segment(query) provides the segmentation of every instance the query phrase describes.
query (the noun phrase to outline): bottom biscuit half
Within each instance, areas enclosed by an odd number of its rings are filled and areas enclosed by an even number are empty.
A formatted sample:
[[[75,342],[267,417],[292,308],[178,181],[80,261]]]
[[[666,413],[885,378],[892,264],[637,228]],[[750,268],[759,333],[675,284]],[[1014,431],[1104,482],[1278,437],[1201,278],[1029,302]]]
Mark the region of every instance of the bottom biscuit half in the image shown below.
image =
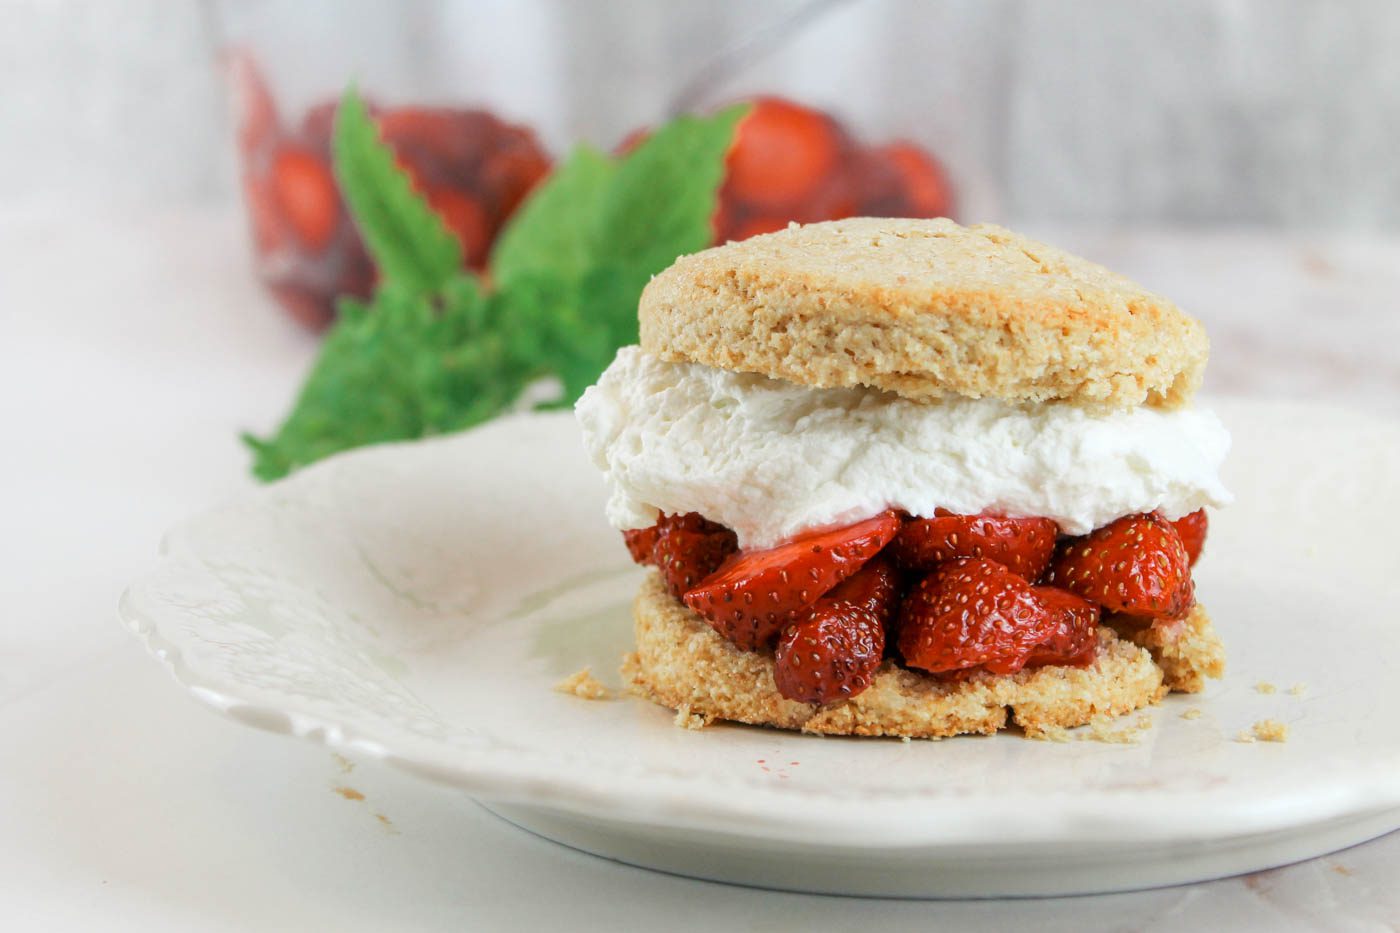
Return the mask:
[[[718,719],[822,734],[940,738],[966,733],[990,734],[1015,723],[1030,737],[1043,737],[1157,703],[1169,690],[1198,691],[1206,676],[1220,676],[1224,652],[1205,612],[1198,607],[1182,623],[1162,631],[1148,629],[1121,637],[1107,624],[1099,629],[1100,650],[1094,663],[1084,668],[1047,666],[1010,675],[975,674],[963,681],[945,681],[884,661],[869,688],[854,698],[820,706],[788,700],[775,689],[772,654],[745,651],[724,640],[706,622],[667,592],[659,575],[652,572],[634,602],[636,650],[624,659],[623,676],[635,692],[678,712],[677,723],[702,724]]]

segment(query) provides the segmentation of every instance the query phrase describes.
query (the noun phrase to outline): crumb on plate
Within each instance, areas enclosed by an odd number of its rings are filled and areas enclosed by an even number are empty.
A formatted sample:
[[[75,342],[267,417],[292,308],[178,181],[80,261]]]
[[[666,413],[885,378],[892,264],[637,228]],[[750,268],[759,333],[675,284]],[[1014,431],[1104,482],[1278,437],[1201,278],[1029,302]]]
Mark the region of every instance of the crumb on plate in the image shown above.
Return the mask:
[[[1236,742],[1249,743],[1261,741],[1281,743],[1287,741],[1288,731],[1288,725],[1273,719],[1265,719],[1255,722],[1250,729],[1240,731],[1236,737]]]
[[[1202,710],[1195,707],[1190,707],[1182,713],[1180,718],[1188,720],[1196,720],[1201,718],[1203,714]]]
[[[598,700],[611,698],[612,692],[591,675],[591,669],[586,667],[557,683],[554,688],[558,692],[569,694],[588,700]]]
[[[1261,694],[1274,694],[1277,690],[1276,685],[1270,682],[1264,681],[1260,681],[1254,686],[1255,691]]]

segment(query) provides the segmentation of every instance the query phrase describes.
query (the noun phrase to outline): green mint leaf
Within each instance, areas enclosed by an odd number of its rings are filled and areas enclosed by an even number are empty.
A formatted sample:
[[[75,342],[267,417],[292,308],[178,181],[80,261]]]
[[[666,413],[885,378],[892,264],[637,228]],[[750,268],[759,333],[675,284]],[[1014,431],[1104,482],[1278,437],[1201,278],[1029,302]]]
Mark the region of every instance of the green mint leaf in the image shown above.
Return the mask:
[[[494,291],[483,293],[479,280],[462,270],[459,245],[412,188],[352,88],[342,101],[333,145],[337,172],[351,209],[383,277],[371,303],[345,301],[289,416],[271,438],[246,437],[257,477],[269,481],[338,451],[367,444],[413,438],[465,429],[520,405],[526,388],[549,376],[562,383],[562,396],[542,407],[568,406],[595,380],[621,346],[637,342],[637,302],[649,278],[681,255],[707,246],[726,153],[743,106],[706,118],[684,117],[662,128],[620,163],[580,146],[511,219],[492,256]]]
[[[739,121],[749,111],[747,105],[737,105],[706,117],[683,116],[673,120],[648,138],[622,163],[602,205],[594,260],[623,264],[644,271],[648,276],[664,270],[680,255],[700,250],[709,244],[716,194],[724,176],[724,159]]]
[[[737,106],[710,117],[682,117],[661,128],[620,163],[610,163],[593,150],[581,148],[535,193],[507,228],[492,258],[492,273],[514,315],[527,315],[532,325],[546,335],[542,349],[551,373],[560,379],[564,393],[555,405],[572,404],[606,367],[619,347],[637,342],[637,303],[650,277],[670,265],[678,255],[704,248],[712,238],[711,220],[724,171],[724,157],[747,107]],[[538,310],[540,294],[549,295],[544,310]]]
[[[414,188],[406,174],[397,166],[392,149],[381,139],[377,127],[353,86],[345,91],[337,112],[332,145],[336,175],[353,217],[384,282],[423,292],[437,292],[458,272],[463,260],[460,244]]]
[[[396,287],[382,287],[369,307],[345,302],[291,411],[275,435],[269,438],[244,437],[254,454],[254,474],[269,481],[338,451],[367,444],[414,438],[459,429],[492,416],[515,397],[526,382],[519,376],[513,378],[483,328],[487,300],[469,278],[461,276],[446,285],[441,300]]]
[[[491,254],[491,266],[494,280],[504,287],[530,274],[545,274],[571,280],[580,277],[590,264],[602,203],[618,165],[594,148],[580,145],[523,204],[502,233]]]

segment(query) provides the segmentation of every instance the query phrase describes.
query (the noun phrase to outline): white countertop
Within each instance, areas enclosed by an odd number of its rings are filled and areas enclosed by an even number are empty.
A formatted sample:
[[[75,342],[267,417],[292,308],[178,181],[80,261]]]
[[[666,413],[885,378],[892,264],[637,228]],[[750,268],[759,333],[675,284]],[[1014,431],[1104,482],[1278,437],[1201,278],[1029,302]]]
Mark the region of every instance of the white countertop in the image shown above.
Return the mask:
[[[951,929],[1262,929],[1393,930],[1400,926],[1400,834],[1300,865],[1202,885],[1133,894],[1037,901],[911,902],[826,898],[729,887],[653,873],[574,852],[518,831],[459,795],[375,765],[344,762],[316,747],[246,729],[208,712],[178,689],[116,620],[114,605],[124,583],[149,564],[163,530],[184,516],[250,486],[237,430],[270,428],[286,407],[316,344],[277,313],[252,282],[240,218],[230,212],[189,212],[152,217],[87,217],[53,211],[0,215],[0,404],[8,437],[0,461],[4,620],[0,625],[0,914],[7,930],[500,929],[572,928],[857,929],[944,926]],[[1216,343],[1208,385],[1216,391],[1330,398],[1400,417],[1400,240],[1274,238],[1263,234],[1059,234],[1055,239],[1171,295],[1205,321]]]

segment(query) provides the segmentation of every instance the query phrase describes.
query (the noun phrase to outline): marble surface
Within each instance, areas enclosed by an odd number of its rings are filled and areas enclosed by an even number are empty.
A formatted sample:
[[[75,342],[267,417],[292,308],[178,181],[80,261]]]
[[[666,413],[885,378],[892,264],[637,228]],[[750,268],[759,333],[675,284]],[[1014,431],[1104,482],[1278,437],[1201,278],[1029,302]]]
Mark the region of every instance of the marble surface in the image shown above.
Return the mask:
[[[0,412],[9,433],[0,469],[4,606],[25,625],[0,624],[0,911],[11,929],[386,929],[620,928],[849,929],[889,928],[1187,930],[1191,929],[1388,930],[1400,929],[1400,833],[1304,864],[1201,885],[1132,894],[1039,901],[933,903],[826,898],[726,887],[633,869],[563,849],[503,824],[467,799],[372,765],[344,762],[319,749],[246,729],[207,713],[166,678],[115,620],[114,602],[125,581],[150,564],[160,533],[174,521],[248,486],[237,430],[268,428],[279,416],[316,344],[278,316],[251,283],[239,219],[226,211],[127,216],[0,212]],[[1220,392],[1325,398],[1400,417],[1400,240],[1037,230],[1166,292],[1206,320],[1216,343],[1210,386]]]

